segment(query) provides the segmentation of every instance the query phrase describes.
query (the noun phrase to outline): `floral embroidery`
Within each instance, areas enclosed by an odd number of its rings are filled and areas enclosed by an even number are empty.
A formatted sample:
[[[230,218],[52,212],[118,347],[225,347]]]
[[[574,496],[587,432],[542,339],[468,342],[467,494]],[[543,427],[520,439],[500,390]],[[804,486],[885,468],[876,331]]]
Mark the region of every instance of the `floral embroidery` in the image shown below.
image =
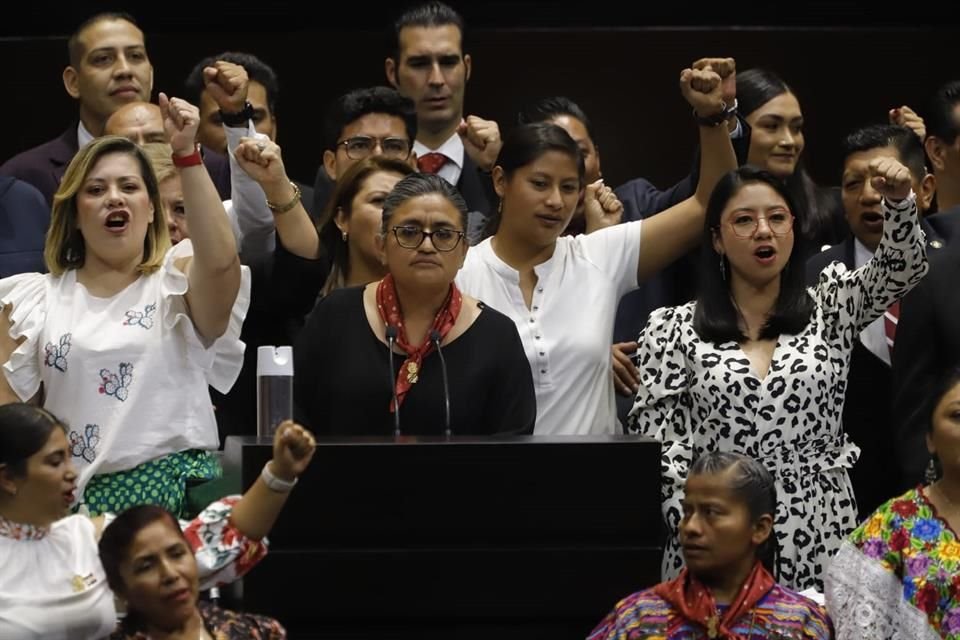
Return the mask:
[[[934,508],[918,490],[913,490],[879,508],[851,537],[851,541],[867,556],[874,558],[898,577],[903,586],[903,599],[926,614],[932,628],[949,640],[960,640],[960,542],[953,531],[937,514]]]
[[[204,626],[216,640],[283,640],[287,638],[287,632],[278,621],[265,616],[236,612],[220,608],[213,604],[201,600],[197,604]],[[135,628],[128,618],[123,620],[117,630],[110,636],[110,640],[149,640],[149,635],[141,629]]]
[[[101,369],[100,374],[102,383],[99,389],[99,393],[116,397],[119,401],[125,401],[128,396],[128,391],[133,379],[133,365],[130,363],[120,363],[118,373],[115,374],[107,369]]]
[[[68,364],[66,358],[70,351],[72,334],[68,333],[61,335],[59,345],[55,345],[51,342],[47,342],[44,348],[45,352],[44,364],[49,367],[52,367],[62,372],[66,372]]]
[[[218,585],[231,581],[243,575],[264,557],[267,551],[264,541],[254,541],[244,536],[235,528],[230,520],[232,509],[238,498],[230,496],[210,505],[183,529],[185,538],[194,550],[199,567],[216,567],[209,577]]]
[[[129,326],[139,326],[147,330],[151,329],[154,323],[153,316],[156,310],[156,303],[152,303],[145,306],[143,312],[132,309],[125,312],[125,318],[122,325]]]
[[[97,453],[96,449],[100,442],[99,426],[94,424],[86,424],[83,435],[74,430],[71,430],[69,436],[71,447],[71,455],[74,457],[82,458],[89,463],[93,462]]]
[[[44,538],[49,532],[49,528],[27,524],[12,522],[0,516],[0,536],[6,537],[16,540],[39,540]]]

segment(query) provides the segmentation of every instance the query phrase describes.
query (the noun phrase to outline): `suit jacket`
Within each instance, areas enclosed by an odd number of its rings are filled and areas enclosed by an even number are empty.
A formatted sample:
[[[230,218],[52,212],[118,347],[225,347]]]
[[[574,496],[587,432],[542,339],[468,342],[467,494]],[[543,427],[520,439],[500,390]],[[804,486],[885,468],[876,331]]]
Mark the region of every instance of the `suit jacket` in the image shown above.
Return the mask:
[[[960,205],[930,215],[926,218],[931,226],[938,234],[942,239],[948,243],[960,237]]]
[[[58,189],[66,168],[79,149],[78,134],[78,123],[74,122],[63,134],[56,138],[18,154],[0,166],[0,175],[13,177],[32,184],[43,196],[48,206],[52,206],[53,196]]]
[[[0,176],[0,279],[20,273],[37,272],[45,272],[43,253],[46,232],[50,222],[50,208],[39,191],[29,183],[7,176]]]
[[[902,301],[892,361],[893,417],[897,427],[896,439],[902,471],[907,481],[912,484],[922,481],[930,458],[926,448],[925,436],[930,422],[930,412],[927,402],[937,380],[949,370],[960,366],[960,298],[956,286],[960,278],[960,234],[947,241],[945,247],[935,252],[929,251],[930,271]],[[932,219],[944,214],[936,214]]]
[[[856,337],[852,353],[843,412],[843,425],[848,435],[861,449],[861,456],[850,473],[860,515],[869,514],[892,497],[900,494],[917,484],[903,472],[903,451],[898,439],[898,422],[893,415],[893,373],[891,367],[873,353]],[[841,262],[849,269],[855,269],[855,245],[852,237],[812,257],[807,262],[807,281],[809,286],[816,286],[821,270],[833,262]],[[921,225],[927,236],[927,249],[931,256],[942,249],[943,242],[926,221],[921,219]],[[895,350],[900,348],[901,331],[898,327],[895,342]],[[905,299],[901,306],[901,318],[908,304]]]
[[[455,185],[467,204],[468,214],[466,233],[468,242],[473,246],[493,234],[493,228],[488,224],[497,208],[499,198],[494,189],[491,175],[481,170],[465,151],[464,160],[458,183]]]
[[[315,221],[319,222],[319,219],[323,214],[328,202],[332,196],[336,185],[334,181],[329,178],[322,164],[317,172],[313,188],[313,208],[317,215]]]
[[[635,341],[650,313],[657,308],[682,304],[692,300],[696,293],[696,275],[699,259],[699,250],[695,249],[640,285],[638,289],[625,295],[619,304],[614,331],[614,342]],[[667,209],[692,196],[695,192],[699,177],[700,149],[695,154],[690,173],[670,188],[661,191],[645,178],[633,179],[616,188],[615,193],[624,206],[623,222],[645,219]],[[749,148],[750,128],[744,119],[740,117],[741,136],[731,139],[739,164],[745,164]]]

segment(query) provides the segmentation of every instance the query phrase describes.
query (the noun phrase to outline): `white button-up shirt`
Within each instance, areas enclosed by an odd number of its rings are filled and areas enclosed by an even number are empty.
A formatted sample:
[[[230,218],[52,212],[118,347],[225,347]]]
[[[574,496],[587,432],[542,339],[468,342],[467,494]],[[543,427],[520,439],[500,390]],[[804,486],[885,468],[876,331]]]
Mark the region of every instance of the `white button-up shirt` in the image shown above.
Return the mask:
[[[457,284],[463,292],[478,299],[514,320],[532,370],[537,402],[536,434],[571,435],[614,433],[618,429],[612,376],[611,341],[617,305],[624,294],[637,286],[637,271],[642,220],[607,228],[589,235],[558,238],[553,257],[534,268],[537,278],[530,307],[526,306],[520,286],[519,273],[496,256],[489,238],[468,251],[465,263],[457,277]]]

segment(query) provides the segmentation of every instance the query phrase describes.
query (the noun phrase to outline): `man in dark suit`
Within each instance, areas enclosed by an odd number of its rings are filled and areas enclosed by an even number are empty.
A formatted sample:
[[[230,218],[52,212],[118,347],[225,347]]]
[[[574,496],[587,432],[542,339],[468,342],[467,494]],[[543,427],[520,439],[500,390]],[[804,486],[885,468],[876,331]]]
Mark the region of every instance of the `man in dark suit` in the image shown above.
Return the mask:
[[[950,370],[960,366],[960,296],[957,291],[960,280],[960,214],[940,219],[940,226],[950,239],[944,249],[930,255],[930,270],[920,283],[903,298],[892,363],[893,421],[897,426],[896,443],[900,465],[906,484],[913,485],[924,481],[931,459],[926,446],[926,437],[931,418],[930,396],[938,379]]]
[[[892,397],[891,351],[889,325],[895,326],[896,306],[889,318],[881,317],[865,329],[857,339],[852,355],[843,417],[844,427],[851,438],[861,449],[861,457],[850,473],[860,514],[868,514],[888,499],[903,492],[910,484],[898,471],[899,452],[896,443],[896,423],[891,419]],[[887,157],[894,158],[909,168],[913,178],[913,188],[921,214],[930,206],[935,190],[935,178],[926,172],[923,147],[918,135],[906,127],[894,125],[872,125],[850,134],[844,141],[844,167],[841,185],[843,205],[852,234],[847,240],[809,259],[807,265],[808,284],[815,286],[823,268],[834,262],[840,262],[851,270],[861,267],[871,258],[882,238],[883,220],[880,195],[870,184],[867,168],[873,159]],[[928,253],[932,256],[944,246],[944,242],[929,225],[922,222],[927,239]],[[896,343],[899,350],[900,331],[896,331]]]
[[[938,89],[925,116],[928,134],[924,146],[935,176],[937,185],[937,213],[929,217],[929,224],[948,241],[952,240],[954,230],[960,228],[960,180],[960,81],[953,81],[945,84]]]
[[[464,24],[462,18],[450,7],[440,2],[429,2],[407,10],[395,23],[396,44],[394,56],[385,59],[385,70],[388,81],[401,93],[414,101],[418,117],[418,135],[414,148],[421,171],[437,174],[456,186],[465,199],[469,210],[467,236],[472,245],[484,237],[488,219],[496,209],[497,199],[490,174],[502,144],[498,124],[472,115],[464,118],[463,104],[466,85],[470,78],[472,63],[471,57],[462,51]]]
[[[26,182],[7,176],[0,176],[0,279],[21,273],[46,271],[43,255],[46,234],[50,219],[50,208],[39,191]]]
[[[234,126],[245,126],[251,121],[257,131],[276,142],[278,137],[277,105],[279,98],[279,81],[276,72],[267,64],[252,54],[243,52],[224,52],[202,59],[191,71],[185,81],[186,99],[199,106],[201,123],[198,133],[198,139],[202,146],[203,160],[222,198],[227,199],[231,197],[231,185],[229,161],[227,155],[227,140],[223,125]],[[228,72],[224,63],[241,67],[246,71],[248,78],[246,95],[235,104],[225,108],[230,97],[220,94],[215,96],[211,91],[211,79],[218,73]],[[314,197],[313,188],[297,181],[304,207],[312,217],[320,213],[313,210]]]
[[[95,137],[102,135],[105,122],[116,109],[129,102],[150,100],[153,82],[153,69],[146,52],[143,34],[132,17],[123,13],[100,13],[85,21],[68,40],[69,64],[63,72],[64,87],[69,95],[80,102],[79,121],[72,124],[59,137],[14,156],[0,167],[0,175],[12,176],[30,183],[42,193],[47,202],[51,204],[67,166],[79,148]]]

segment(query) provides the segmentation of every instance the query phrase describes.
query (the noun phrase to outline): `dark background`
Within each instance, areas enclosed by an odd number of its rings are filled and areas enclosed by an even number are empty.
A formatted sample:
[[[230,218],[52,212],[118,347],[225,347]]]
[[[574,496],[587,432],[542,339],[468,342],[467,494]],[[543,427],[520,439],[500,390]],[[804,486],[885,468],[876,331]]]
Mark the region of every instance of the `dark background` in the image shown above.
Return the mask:
[[[688,170],[697,131],[676,85],[680,70],[700,56],[735,56],[740,70],[762,65],[780,73],[799,95],[806,119],[806,161],[816,180],[834,185],[839,179],[839,140],[853,127],[885,119],[887,108],[908,103],[920,112],[937,85],[958,77],[956,12],[924,6],[922,16],[903,4],[882,9],[843,2],[797,4],[727,3],[699,9],[690,2],[615,6],[607,1],[574,4],[537,2],[453,3],[469,24],[465,51],[473,56],[473,75],[467,89],[466,112],[497,120],[506,130],[522,102],[549,94],[568,94],[584,108],[593,121],[608,185],[642,175],[665,187]],[[304,2],[188,4],[191,14],[183,16],[184,7],[167,2],[124,5],[141,23],[155,70],[155,92],[179,93],[186,74],[201,57],[228,49],[251,51],[273,66],[280,78],[279,137],[291,175],[311,181],[322,153],[318,143],[322,112],[331,99],[350,88],[385,83],[383,60],[391,45],[389,25],[407,3],[314,3]],[[41,2],[19,7],[19,13],[0,23],[0,59],[4,60],[3,136],[0,142],[0,160],[61,133],[76,116],[76,105],[64,92],[60,76],[66,61],[66,38],[79,22],[96,11],[118,7],[85,2],[62,6]]]

